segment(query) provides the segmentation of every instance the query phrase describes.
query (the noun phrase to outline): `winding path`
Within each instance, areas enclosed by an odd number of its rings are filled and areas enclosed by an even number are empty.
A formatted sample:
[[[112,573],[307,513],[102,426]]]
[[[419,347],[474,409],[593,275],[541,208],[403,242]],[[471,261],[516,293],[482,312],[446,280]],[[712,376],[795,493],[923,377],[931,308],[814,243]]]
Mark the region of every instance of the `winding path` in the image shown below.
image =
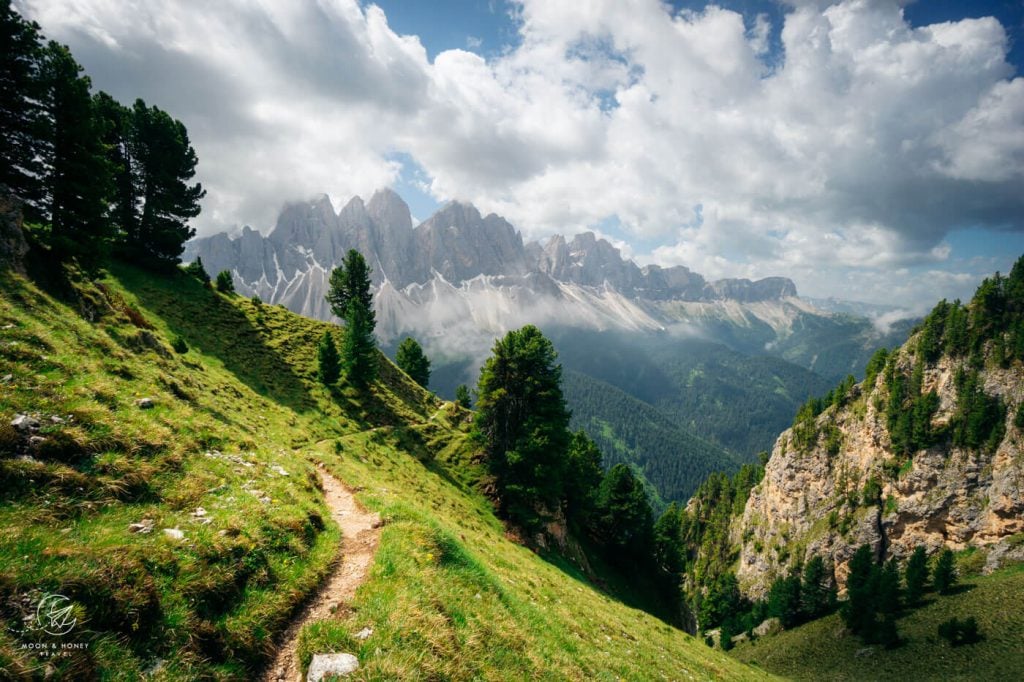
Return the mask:
[[[341,556],[319,590],[285,632],[274,659],[262,677],[262,682],[293,682],[302,680],[300,667],[296,654],[299,635],[305,624],[330,618],[341,605],[353,597],[358,586],[365,580],[379,541],[381,521],[378,515],[362,509],[350,491],[321,465],[319,469],[327,506],[342,532]]]

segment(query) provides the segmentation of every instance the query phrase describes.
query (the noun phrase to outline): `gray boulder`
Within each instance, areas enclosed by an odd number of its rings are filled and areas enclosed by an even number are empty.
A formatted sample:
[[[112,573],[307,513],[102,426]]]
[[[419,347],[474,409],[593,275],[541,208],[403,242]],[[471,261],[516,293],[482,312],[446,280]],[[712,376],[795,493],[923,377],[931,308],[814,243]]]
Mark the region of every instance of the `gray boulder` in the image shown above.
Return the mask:
[[[354,655],[347,653],[334,653],[330,654],[314,654],[306,678],[307,682],[319,682],[329,675],[348,675],[356,671],[359,667],[358,659]]]

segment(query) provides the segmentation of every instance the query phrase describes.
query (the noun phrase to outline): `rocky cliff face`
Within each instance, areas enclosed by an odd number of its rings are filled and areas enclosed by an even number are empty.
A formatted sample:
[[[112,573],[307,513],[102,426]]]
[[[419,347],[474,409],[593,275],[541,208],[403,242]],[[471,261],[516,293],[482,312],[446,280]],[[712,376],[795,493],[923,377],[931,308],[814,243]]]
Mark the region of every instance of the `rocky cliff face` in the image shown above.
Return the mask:
[[[22,227],[22,208],[21,201],[4,186],[0,184],[0,268],[9,268],[18,272],[24,272],[24,260],[29,248]]]
[[[1014,418],[1024,398],[1024,369],[1018,360],[1004,368],[989,360],[977,376],[986,396],[997,397],[1005,408],[1003,436],[996,447],[955,447],[948,436],[908,457],[896,455],[884,410],[890,389],[881,373],[871,385],[854,386],[842,407],[830,407],[816,418],[814,445],[804,448],[792,428],[777,439],[762,482],[752,490],[741,519],[733,524],[734,540],[743,545],[736,574],[745,593],[754,597],[764,596],[771,581],[795,562],[819,555],[831,561],[839,587],[844,587],[850,559],[861,544],[870,544],[878,558],[905,558],[920,544],[932,553],[946,546],[959,551],[971,546],[986,554],[989,569],[1009,555],[1024,559],[1024,434]],[[934,362],[922,364],[921,393],[935,392],[939,404],[931,418],[931,429],[941,434],[951,423],[962,399],[955,384],[958,371],[971,371],[969,359],[944,355]],[[891,359],[896,373],[909,376],[918,360],[914,352],[915,336]]]

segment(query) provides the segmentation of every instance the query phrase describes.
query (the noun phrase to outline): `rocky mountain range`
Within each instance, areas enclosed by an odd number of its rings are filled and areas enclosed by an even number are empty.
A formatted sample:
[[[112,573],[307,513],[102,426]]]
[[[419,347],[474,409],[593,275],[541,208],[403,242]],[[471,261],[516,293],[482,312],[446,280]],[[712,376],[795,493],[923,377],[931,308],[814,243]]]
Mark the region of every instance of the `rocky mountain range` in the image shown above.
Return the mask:
[[[708,280],[685,267],[638,266],[607,241],[587,231],[570,239],[557,235],[543,243],[525,242],[513,226],[497,215],[482,215],[474,206],[453,201],[415,227],[406,203],[391,190],[380,190],[367,202],[356,196],[336,214],[327,196],[287,205],[266,237],[248,226],[235,236],[223,233],[190,241],[183,257],[188,262],[200,256],[209,272],[232,271],[238,291],[316,318],[331,318],[324,296],[329,274],[350,247],[360,250],[370,262],[376,293],[378,335],[385,344],[403,334],[417,334],[433,352],[452,355],[486,350],[495,335],[527,322],[588,328],[662,331],[701,334],[722,323],[739,328],[769,330],[767,342],[786,335],[800,315],[825,315],[798,297],[793,282],[785,278]]]

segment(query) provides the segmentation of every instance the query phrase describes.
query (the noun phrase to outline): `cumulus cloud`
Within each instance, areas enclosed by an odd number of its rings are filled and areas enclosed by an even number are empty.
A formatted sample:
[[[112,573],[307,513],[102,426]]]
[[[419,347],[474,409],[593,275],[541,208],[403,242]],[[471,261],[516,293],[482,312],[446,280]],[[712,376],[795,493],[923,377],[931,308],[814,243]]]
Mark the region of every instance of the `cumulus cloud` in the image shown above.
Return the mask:
[[[682,263],[711,277],[789,275],[811,293],[843,295],[847,281],[875,275],[884,298],[895,295],[900,269],[933,267],[956,280],[945,235],[962,228],[1024,229],[1024,82],[1007,62],[1007,33],[992,17],[912,28],[896,0],[789,1],[783,27],[712,6],[700,11],[671,12],[658,0],[521,1],[514,12],[520,33],[518,45],[490,59],[460,48],[429,57],[417,37],[395,34],[381,9],[351,0],[198,3],[167,0],[127,4],[110,0],[23,0],[17,4],[50,35],[69,44],[99,86],[126,100],[139,95],[186,121],[200,157],[200,176],[209,191],[199,229],[209,231],[244,222],[267,229],[283,201],[326,191],[337,201],[394,182],[403,168],[395,155],[411,156],[427,175],[428,189],[439,201],[458,197],[505,216],[530,237],[586,229],[614,216],[623,232],[653,246],[648,256],[665,264]],[[773,28],[780,29],[781,55],[769,55]]]

